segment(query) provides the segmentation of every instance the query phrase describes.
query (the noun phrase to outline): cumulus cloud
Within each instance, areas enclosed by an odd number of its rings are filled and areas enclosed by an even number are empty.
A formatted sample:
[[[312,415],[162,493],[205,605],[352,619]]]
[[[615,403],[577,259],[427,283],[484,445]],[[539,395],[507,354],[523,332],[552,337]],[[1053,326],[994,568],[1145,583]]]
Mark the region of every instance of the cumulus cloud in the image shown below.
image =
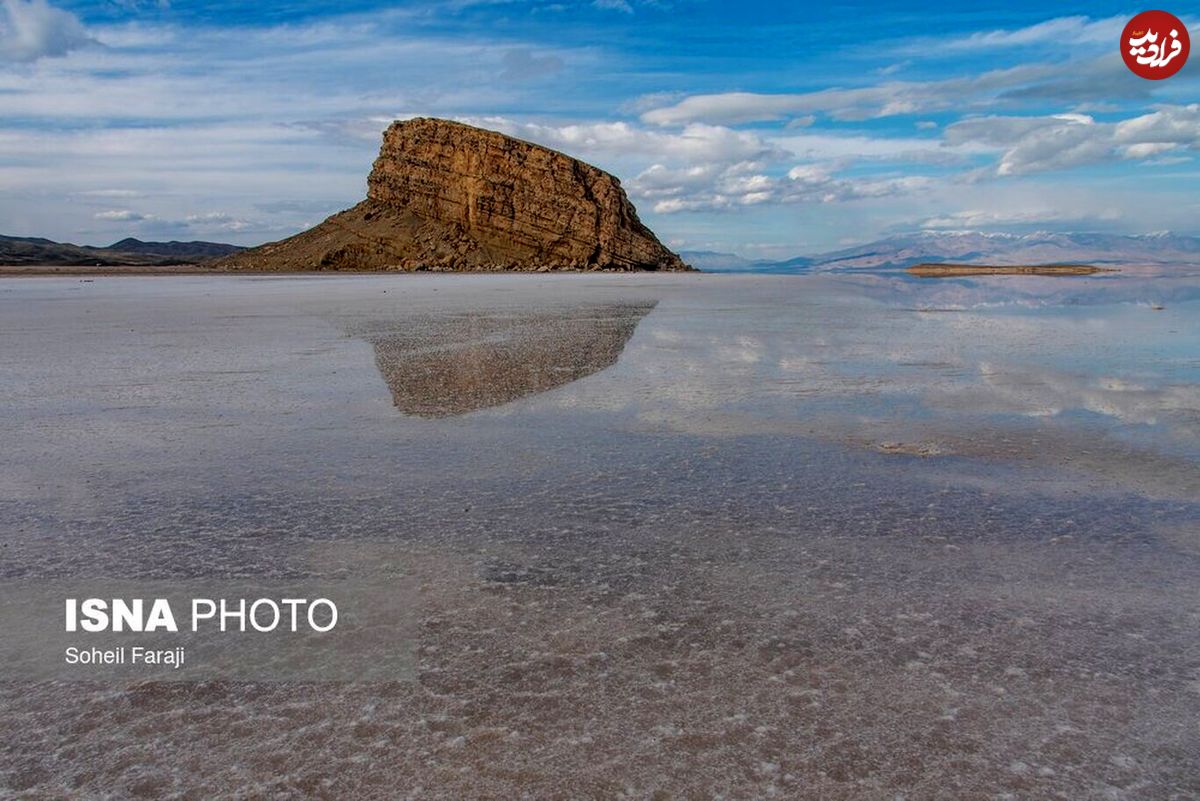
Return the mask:
[[[720,210],[772,204],[831,203],[904,194],[928,187],[930,180],[922,176],[839,178],[836,173],[856,159],[942,162],[957,156],[937,141],[914,139],[891,140],[790,132],[786,135],[770,137],[757,132],[693,122],[677,130],[652,129],[625,122],[580,123],[557,125],[519,121],[504,117],[458,117],[460,121],[498,130],[605,165],[614,161],[639,170],[627,184],[634,199],[650,201],[653,212],[667,214],[685,211]],[[808,163],[786,171],[800,159]]]
[[[268,226],[224,212],[209,212],[190,214],[180,218],[169,218],[127,209],[113,209],[94,213],[93,219],[107,223],[118,223],[135,224],[138,229],[151,231],[192,232],[223,232],[234,233],[271,230]]]
[[[691,124],[676,132],[650,130],[624,122],[611,122],[552,125],[518,121],[503,117],[458,117],[460,121],[495,129],[514,136],[582,156],[640,155],[658,159],[670,154],[674,159],[695,162],[728,162],[785,158],[790,154],[753,132],[733,130],[727,127],[702,124]]]
[[[75,49],[94,42],[76,16],[69,12],[52,6],[45,0],[1,0],[0,5],[0,61],[29,62],[45,57],[61,56]]]
[[[1012,117],[996,116],[967,119],[947,126],[944,139],[951,145],[981,145],[1001,150],[1001,155],[993,171],[997,176],[1010,176],[1064,169],[1119,159],[1147,159],[1170,151],[1200,149],[1200,103],[1184,106],[1165,106],[1154,112],[1115,123],[1099,123],[1086,114],[1065,114],[1037,117]]]
[[[665,214],[687,211],[725,210],[762,204],[831,203],[909,194],[928,188],[931,180],[918,176],[849,179],[837,176],[829,166],[811,164],[795,166],[782,177],[762,173],[763,164],[754,162],[741,162],[730,165],[708,164],[675,169],[655,164],[631,181],[630,190],[634,196],[652,201],[654,212]]]
[[[651,201],[653,212],[667,214],[685,211],[720,210],[769,204],[830,203],[905,194],[927,187],[931,181],[921,176],[848,179],[836,176],[836,163],[850,156],[885,159],[898,157],[934,161],[931,152],[939,148],[922,139],[875,143],[860,135],[843,141],[837,137],[805,134],[769,138],[755,132],[693,122],[676,131],[649,129],[624,122],[553,125],[516,121],[505,117],[465,118],[460,121],[491,128],[595,161],[648,159],[652,162],[627,183],[635,199]],[[830,164],[811,163],[778,175],[799,157]]]
[[[1125,158],[1136,160],[1143,160],[1164,155],[1179,148],[1179,144],[1166,142],[1143,142],[1124,146],[1121,150],[1122,154]]]
[[[1084,115],[1058,115],[1046,118],[994,119],[995,126],[989,129],[986,124],[973,126],[969,123],[960,123],[969,131],[972,126],[977,130],[977,141],[1005,146],[1005,151],[995,169],[996,174],[1001,176],[1062,169],[1102,161],[1111,153],[1110,132],[1107,126],[1097,126],[1093,119]],[[949,133],[949,138],[954,139],[964,134],[956,124]]]
[[[820,165],[801,165],[793,168],[788,172],[781,200],[785,202],[810,202],[815,201],[823,203],[843,202],[860,199],[908,195],[931,186],[931,180],[922,176],[909,176],[882,178],[858,178],[852,179],[836,177],[828,167]]]
[[[222,212],[208,212],[208,213],[188,215],[182,222],[187,226],[207,230],[215,230],[233,232],[238,232],[258,228],[259,224]]]
[[[1120,122],[1116,125],[1115,138],[1119,143],[1132,144],[1147,142],[1170,143],[1195,147],[1200,143],[1200,104],[1191,104],[1184,106],[1166,106],[1154,112]]]

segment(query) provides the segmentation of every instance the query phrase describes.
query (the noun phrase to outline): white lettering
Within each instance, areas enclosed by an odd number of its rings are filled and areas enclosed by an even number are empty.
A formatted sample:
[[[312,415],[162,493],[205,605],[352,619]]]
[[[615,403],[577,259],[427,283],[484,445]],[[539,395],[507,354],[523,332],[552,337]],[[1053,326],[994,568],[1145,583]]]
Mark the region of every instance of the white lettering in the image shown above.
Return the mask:
[[[192,602],[192,631],[196,633],[199,621],[203,619],[212,619],[216,613],[216,603],[209,599],[196,598]],[[207,606],[207,611],[202,614],[199,610],[202,604]]]
[[[250,621],[252,626],[259,632],[266,632],[273,631],[278,625],[280,621],[280,610],[277,604],[270,599],[257,599],[250,607]],[[257,619],[257,610],[263,606],[269,606],[273,613],[273,620],[269,626],[261,626]]]
[[[336,626],[338,618],[338,614],[336,606],[332,601],[324,598],[315,599],[309,606],[308,613],[308,621],[311,628],[318,632],[326,632],[332,629]],[[326,605],[329,609],[330,619],[327,625],[324,627],[319,626],[316,621],[314,615],[317,606],[322,604]]]

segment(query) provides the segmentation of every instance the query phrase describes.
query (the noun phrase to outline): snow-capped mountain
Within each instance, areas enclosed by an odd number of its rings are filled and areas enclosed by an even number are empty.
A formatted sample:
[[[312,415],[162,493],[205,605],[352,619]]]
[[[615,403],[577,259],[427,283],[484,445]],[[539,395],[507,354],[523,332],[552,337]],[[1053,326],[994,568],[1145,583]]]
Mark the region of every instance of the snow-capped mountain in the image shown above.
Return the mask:
[[[1146,235],[1122,235],[1098,233],[1063,233],[1041,232],[1022,234],[967,232],[922,232],[913,234],[890,237],[873,243],[817,256],[812,260],[815,270],[901,268],[928,261],[950,261],[962,263],[1023,264],[1047,264],[1080,262],[1100,265],[1144,263],[1151,264],[1192,264],[1200,262],[1200,238],[1161,233]]]
[[[1039,232],[1024,234],[969,232],[923,232],[892,236],[870,243],[840,250],[782,261],[750,261],[731,254],[706,253],[696,266],[701,270],[773,272],[847,270],[884,270],[901,269],[924,262],[947,262],[971,264],[1033,264],[1084,263],[1096,265],[1179,265],[1200,266],[1200,238],[1164,232],[1144,235]],[[686,262],[693,254],[683,253]]]

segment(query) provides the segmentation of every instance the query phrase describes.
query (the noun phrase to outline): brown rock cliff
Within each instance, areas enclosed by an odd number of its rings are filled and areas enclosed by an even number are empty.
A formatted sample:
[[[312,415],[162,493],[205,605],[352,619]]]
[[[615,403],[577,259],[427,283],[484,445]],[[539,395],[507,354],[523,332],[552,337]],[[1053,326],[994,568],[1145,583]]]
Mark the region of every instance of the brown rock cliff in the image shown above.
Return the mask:
[[[294,237],[241,252],[217,264],[232,269],[304,270],[681,270],[691,269],[661,243],[641,221],[615,176],[558,152],[498,133],[444,120],[419,118],[391,124],[384,135],[382,148],[369,177],[367,200]]]

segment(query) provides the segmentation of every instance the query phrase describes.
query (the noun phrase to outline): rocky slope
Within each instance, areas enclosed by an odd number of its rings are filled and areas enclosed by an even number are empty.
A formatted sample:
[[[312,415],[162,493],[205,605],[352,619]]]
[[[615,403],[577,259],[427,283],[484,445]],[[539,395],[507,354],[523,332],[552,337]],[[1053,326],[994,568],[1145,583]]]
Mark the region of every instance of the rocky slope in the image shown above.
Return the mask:
[[[382,270],[683,270],[690,269],[641,222],[616,177],[566,155],[498,133],[444,120],[421,118],[393,123],[384,134],[382,149],[368,180],[368,199],[294,237],[239,253],[218,263],[225,268],[281,270]]]

